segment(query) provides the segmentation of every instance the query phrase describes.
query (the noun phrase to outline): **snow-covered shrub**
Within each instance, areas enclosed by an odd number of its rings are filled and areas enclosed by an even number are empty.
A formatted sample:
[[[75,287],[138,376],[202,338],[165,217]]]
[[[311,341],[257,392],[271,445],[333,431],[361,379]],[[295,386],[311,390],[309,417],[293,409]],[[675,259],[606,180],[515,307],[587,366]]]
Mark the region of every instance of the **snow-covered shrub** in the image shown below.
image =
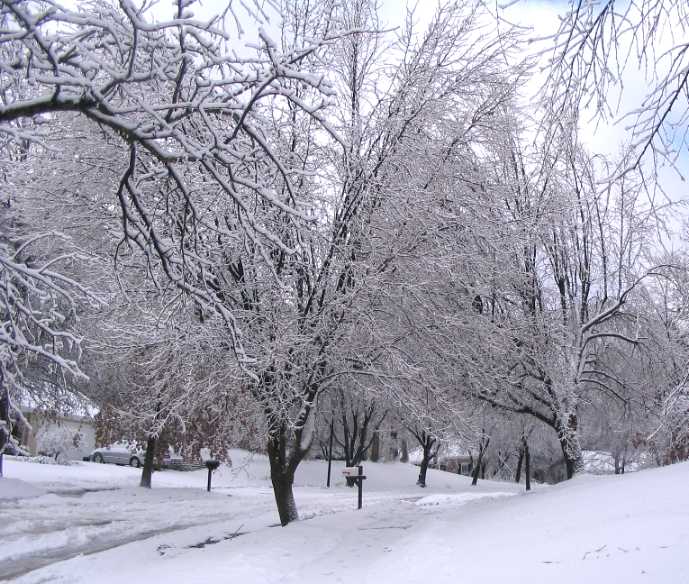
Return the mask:
[[[55,465],[69,466],[74,464],[74,462],[68,460],[63,457],[58,456],[58,457],[42,455],[35,456],[21,456],[13,457],[13,460],[21,462],[34,463],[40,464]]]

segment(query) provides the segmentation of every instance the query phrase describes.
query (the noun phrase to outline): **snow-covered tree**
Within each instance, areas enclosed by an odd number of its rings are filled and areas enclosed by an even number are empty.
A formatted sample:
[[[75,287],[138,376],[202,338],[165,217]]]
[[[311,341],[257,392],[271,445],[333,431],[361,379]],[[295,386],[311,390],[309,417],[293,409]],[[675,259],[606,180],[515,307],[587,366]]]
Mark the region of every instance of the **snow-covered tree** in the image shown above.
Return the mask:
[[[689,111],[687,100],[687,84],[689,77],[689,59],[686,32],[689,21],[686,4],[676,0],[633,0],[629,1],[571,0],[561,18],[559,28],[543,51],[549,62],[549,71],[543,94],[550,126],[556,134],[558,121],[573,116],[578,120],[584,109],[610,123],[622,121],[629,130],[629,156],[623,158],[615,168],[619,173],[632,169],[649,171],[651,167],[642,163],[650,161],[653,166],[668,162],[675,165],[682,150],[686,148]],[[633,86],[643,88],[636,99],[631,90]]]
[[[72,277],[64,266],[80,262],[82,257],[78,250],[53,244],[56,240],[60,242],[66,237],[56,232],[30,232],[17,225],[22,220],[13,213],[13,198],[9,198],[0,209],[0,404],[0,416],[2,424],[0,428],[0,458],[11,438],[11,431],[14,420],[28,426],[19,408],[20,404],[38,406],[44,403],[57,408],[62,400],[67,378],[84,378],[77,362],[80,352],[81,337],[72,331],[79,303],[97,303],[96,296],[85,286]],[[55,248],[64,251],[52,254],[46,246]],[[40,370],[41,376],[33,376],[28,373]]]

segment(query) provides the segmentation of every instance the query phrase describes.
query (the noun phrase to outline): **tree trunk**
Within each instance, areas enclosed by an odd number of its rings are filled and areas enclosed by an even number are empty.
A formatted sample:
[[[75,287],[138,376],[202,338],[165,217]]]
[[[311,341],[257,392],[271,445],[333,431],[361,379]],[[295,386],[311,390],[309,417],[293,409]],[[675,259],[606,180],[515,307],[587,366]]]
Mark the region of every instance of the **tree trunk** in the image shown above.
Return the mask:
[[[357,450],[358,451],[356,457],[358,459],[358,463],[368,460],[369,454],[369,448],[371,443],[369,442],[367,448],[367,430],[365,426],[361,431],[359,435],[359,444]]]
[[[355,486],[355,482],[353,478],[346,475],[345,479],[345,483],[347,487],[352,488]],[[345,465],[346,467],[350,467],[352,466],[349,460],[345,460]]]
[[[330,427],[329,445],[327,453],[328,466],[327,475],[327,487],[330,488],[331,484],[332,457],[333,447],[333,421],[331,418]]]
[[[278,436],[271,436],[268,441],[268,452],[270,467],[271,480],[281,525],[285,526],[299,518],[293,492],[294,473],[298,462],[287,459],[286,437],[283,430],[278,432]]]
[[[577,431],[578,420],[576,414],[570,414],[566,427],[561,422],[557,428],[559,440],[563,454],[566,471],[566,478],[571,480],[576,472],[580,471],[583,466],[583,461]]]
[[[371,462],[378,462],[380,458],[380,439],[379,432],[376,430],[374,433],[371,444],[370,453],[370,458]]]
[[[275,474],[271,467],[271,480],[273,487],[275,498],[281,525],[284,527],[293,521],[297,521],[299,518],[293,492],[294,473],[283,470]]]
[[[478,457],[476,463],[474,467],[472,479],[472,486],[476,486],[483,467],[482,461],[485,449],[481,448],[479,451]]]
[[[429,463],[429,457],[427,452],[424,448],[424,453],[423,458],[420,465],[420,470],[417,482],[417,485],[423,488],[427,487],[426,486],[426,476]]]
[[[152,475],[153,471],[154,459],[155,451],[157,440],[155,436],[149,435],[147,443],[143,468],[141,477],[140,486],[146,488],[151,488]]]
[[[353,455],[347,446],[345,447],[345,463],[346,467],[350,467],[355,466],[356,462],[355,463]],[[357,484],[353,478],[353,477],[347,476],[345,479],[347,487],[352,488]]]
[[[566,474],[566,478],[569,479],[573,478],[574,474],[575,474],[577,465],[575,460],[571,459],[563,450]]]
[[[4,378],[2,365],[0,368],[0,477],[3,477],[3,463],[4,451],[6,444],[10,441],[11,431],[10,406],[9,390],[4,385]]]
[[[479,464],[477,464],[474,468],[472,475],[472,486],[476,486],[478,482],[480,471],[480,454],[479,456]]]
[[[485,477],[485,465],[483,461],[484,454],[488,447],[490,442],[490,438],[484,439],[483,437],[479,446],[479,450],[478,457],[475,464],[473,473],[472,482],[472,486],[476,486],[478,482],[479,476],[481,473],[482,475],[481,479]]]
[[[523,450],[524,454],[525,474],[525,481],[526,491],[531,491],[531,480],[530,457],[530,452],[527,440],[524,437]]]
[[[518,451],[518,459],[516,468],[515,479],[515,483],[519,483],[521,479],[522,466],[524,458],[524,451],[521,446]]]
[[[408,446],[405,438],[401,438],[401,451],[400,462],[406,463],[409,462]]]
[[[421,434],[417,434],[417,438],[422,447],[423,457],[420,466],[420,470],[417,485],[423,488],[426,488],[426,477],[428,468],[434,458],[436,458],[438,451],[438,447],[433,452],[433,448],[437,441],[434,437],[428,434],[424,431],[421,431]]]
[[[357,433],[356,430],[356,420],[354,424],[355,428],[353,432],[350,431],[349,424],[345,411],[344,400],[342,403],[342,416],[343,438],[342,442],[338,441],[343,446],[346,467],[351,467],[359,463],[355,459],[355,445]],[[346,486],[350,488],[354,487],[356,483],[352,477],[347,476],[345,479]]]

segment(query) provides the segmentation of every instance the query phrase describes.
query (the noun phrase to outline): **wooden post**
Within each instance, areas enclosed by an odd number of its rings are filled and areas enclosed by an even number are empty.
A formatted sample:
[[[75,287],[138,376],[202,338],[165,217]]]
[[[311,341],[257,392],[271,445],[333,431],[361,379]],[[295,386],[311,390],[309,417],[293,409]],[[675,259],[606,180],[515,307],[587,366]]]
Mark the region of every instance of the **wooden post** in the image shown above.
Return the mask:
[[[358,465],[355,467],[346,467],[343,471],[343,475],[358,487],[357,509],[362,509],[362,503],[363,482],[367,477],[363,473],[363,465]]]

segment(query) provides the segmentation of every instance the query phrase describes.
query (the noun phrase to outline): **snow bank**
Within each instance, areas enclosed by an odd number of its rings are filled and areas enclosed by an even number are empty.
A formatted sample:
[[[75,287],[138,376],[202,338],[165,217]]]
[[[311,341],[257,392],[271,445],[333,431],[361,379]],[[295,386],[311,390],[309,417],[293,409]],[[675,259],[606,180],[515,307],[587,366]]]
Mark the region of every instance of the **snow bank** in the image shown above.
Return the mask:
[[[0,563],[22,583],[102,583],[165,581],[169,584],[199,584],[220,581],[254,584],[325,584],[350,581],[368,584],[455,584],[460,581],[525,584],[639,583],[674,584],[689,582],[689,534],[688,463],[617,476],[585,476],[526,494],[516,484],[482,481],[474,488],[467,477],[429,470],[429,489],[415,488],[416,467],[400,464],[365,463],[364,510],[356,511],[356,490],[345,487],[340,463],[333,464],[334,487],[324,488],[327,462],[307,461],[298,469],[295,493],[302,520],[285,528],[275,527],[277,520],[265,456],[233,452],[234,467],[225,467],[214,479],[214,493],[203,491],[205,472],[156,472],[153,491],[123,487],[140,476],[136,469],[86,463],[69,467],[9,463],[8,471],[27,474],[34,484],[50,484],[50,471],[71,487],[97,480],[103,490],[68,496],[50,495],[3,504],[0,537],[4,544]]]
[[[30,498],[39,496],[45,494],[44,490],[19,479],[7,478],[0,478],[0,501],[5,500],[12,500]]]
[[[36,584],[44,582],[71,584],[163,581],[169,584],[206,584],[210,582],[243,582],[247,584],[321,584],[356,582],[367,584],[454,584],[464,582],[531,584],[579,584],[583,583],[674,584],[689,582],[689,523],[689,501],[685,493],[689,477],[689,463],[619,476],[584,476],[562,484],[514,496],[509,484],[485,484],[476,490],[452,475],[435,477],[437,492],[410,489],[399,483],[393,491],[393,482],[415,476],[400,464],[368,465],[366,471],[383,490],[365,490],[363,511],[355,511],[352,490],[345,487],[330,489],[298,487],[296,493],[303,518],[314,517],[283,528],[266,525],[273,499],[269,488],[238,488],[230,497],[216,495],[212,503],[228,516],[222,523],[207,523],[188,530],[171,532],[99,553],[77,557],[24,575],[17,582]],[[312,462],[304,467],[301,481],[315,481],[325,469],[325,463]],[[258,458],[245,465],[245,481],[255,480],[251,473],[266,471]],[[141,521],[147,520],[147,511],[141,507]],[[453,492],[445,492],[448,484],[455,484]]]
[[[141,470],[113,465],[81,462],[68,467],[7,460],[6,471],[14,477],[42,487],[49,494],[34,500],[11,502],[1,510],[3,520],[0,524],[0,578],[17,577],[32,583],[34,576],[57,582],[141,582],[148,567],[155,572],[158,562],[193,561],[182,569],[192,580],[206,570],[195,563],[207,551],[238,539],[256,542],[257,549],[274,537],[287,538],[287,554],[292,554],[289,530],[275,529],[278,519],[269,477],[267,457],[237,450],[231,452],[233,467],[225,466],[214,473],[212,494],[205,491],[207,471],[180,472],[170,471],[155,472],[152,490],[137,488]],[[324,535],[315,535],[326,548],[339,539],[349,546],[349,539],[359,540],[358,528],[366,533],[365,541],[379,541],[383,530],[403,531],[413,522],[404,515],[417,514],[419,508],[408,503],[426,496],[425,515],[507,489],[520,490],[516,485],[483,481],[474,489],[467,478],[438,471],[428,471],[429,488],[421,489],[415,485],[418,469],[402,463],[365,463],[368,478],[364,486],[364,512],[356,512],[356,490],[345,486],[342,461],[332,464],[332,488],[326,489],[327,461],[309,460],[299,466],[295,483],[295,495],[302,520],[299,525],[316,525],[321,529],[340,531],[334,540]],[[261,571],[251,561],[244,568]],[[342,522],[333,527],[329,521],[337,517]],[[272,582],[258,577],[247,582]],[[261,561],[269,572],[273,563]],[[184,581],[175,576],[170,582]]]
[[[446,506],[460,506],[472,501],[510,496],[516,494],[512,492],[497,492],[491,493],[479,492],[477,493],[441,494],[437,494],[423,497],[413,502],[416,506],[423,507],[443,505]]]

